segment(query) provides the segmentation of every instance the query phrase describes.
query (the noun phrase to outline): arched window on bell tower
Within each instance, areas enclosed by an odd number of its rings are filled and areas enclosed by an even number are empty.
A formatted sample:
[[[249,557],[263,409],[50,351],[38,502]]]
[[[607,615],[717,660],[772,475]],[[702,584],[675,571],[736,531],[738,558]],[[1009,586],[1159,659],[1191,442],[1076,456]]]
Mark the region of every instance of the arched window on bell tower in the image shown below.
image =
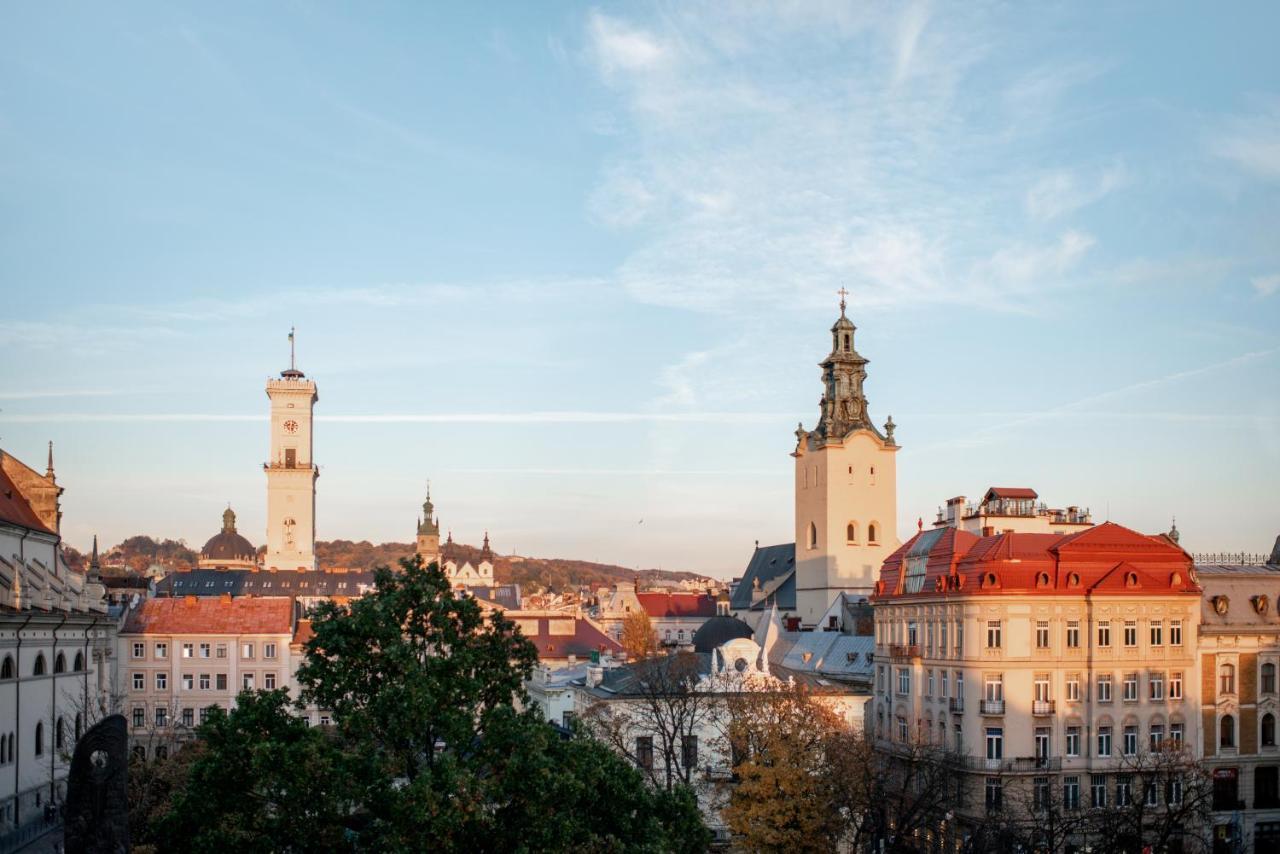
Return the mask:
[[[816,524],[810,521],[808,532],[808,549],[816,549],[818,545],[818,534]]]

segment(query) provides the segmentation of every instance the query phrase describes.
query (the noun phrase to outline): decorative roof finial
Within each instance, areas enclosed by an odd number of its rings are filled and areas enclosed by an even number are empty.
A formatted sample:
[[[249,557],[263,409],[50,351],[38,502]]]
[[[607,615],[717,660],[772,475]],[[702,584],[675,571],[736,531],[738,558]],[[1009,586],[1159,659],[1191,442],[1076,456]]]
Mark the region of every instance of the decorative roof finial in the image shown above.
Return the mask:
[[[236,533],[236,516],[229,503],[223,514],[223,533]]]
[[[1168,535],[1169,539],[1173,541],[1175,544],[1179,543],[1180,537],[1180,533],[1176,526],[1176,516],[1172,516],[1172,525]]]
[[[840,303],[841,315],[845,317],[846,305],[846,298],[849,292],[842,286],[840,290],[837,293],[841,296]]]
[[[51,439],[48,443],[48,451],[46,476],[48,477],[54,475],[53,446],[53,442]]]
[[[96,533],[93,538],[93,542],[91,554],[91,562],[90,564],[91,568],[96,568],[99,563],[98,538]]]
[[[894,437],[894,432],[897,426],[894,422],[890,414],[884,426],[886,441],[890,446],[896,444]]]

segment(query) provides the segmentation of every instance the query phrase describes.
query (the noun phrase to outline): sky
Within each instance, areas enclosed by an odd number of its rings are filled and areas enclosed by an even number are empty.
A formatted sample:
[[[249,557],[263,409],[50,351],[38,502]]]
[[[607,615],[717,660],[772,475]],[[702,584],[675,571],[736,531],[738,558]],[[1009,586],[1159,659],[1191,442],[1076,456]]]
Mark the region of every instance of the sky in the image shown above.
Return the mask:
[[[225,3],[3,4],[0,22],[0,447],[42,469],[47,440],[54,441],[66,541],[80,548],[138,533],[204,542],[229,501],[252,543],[265,541],[266,379],[288,366],[288,329],[297,327],[298,366],[317,382],[318,537],[410,541],[428,478],[443,526],[473,544],[488,530],[498,551],[731,575],[741,572],[754,546],[793,539],[792,459],[796,422],[813,427],[840,287],[848,288],[872,418],[897,422],[900,536],[951,496],[1029,485],[1053,506],[1074,504],[1147,533],[1178,526],[1188,550],[1267,552],[1280,528],[1280,65],[1274,53],[1280,5],[815,2],[614,4]]]

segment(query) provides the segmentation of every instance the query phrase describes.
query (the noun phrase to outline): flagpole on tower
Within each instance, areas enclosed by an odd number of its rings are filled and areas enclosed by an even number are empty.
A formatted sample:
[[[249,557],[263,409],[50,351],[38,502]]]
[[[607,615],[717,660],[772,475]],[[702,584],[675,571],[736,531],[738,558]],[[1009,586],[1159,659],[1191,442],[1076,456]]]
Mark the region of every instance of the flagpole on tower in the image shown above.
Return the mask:
[[[296,370],[295,359],[295,329],[292,325],[288,337],[290,345],[290,370],[292,371]]]

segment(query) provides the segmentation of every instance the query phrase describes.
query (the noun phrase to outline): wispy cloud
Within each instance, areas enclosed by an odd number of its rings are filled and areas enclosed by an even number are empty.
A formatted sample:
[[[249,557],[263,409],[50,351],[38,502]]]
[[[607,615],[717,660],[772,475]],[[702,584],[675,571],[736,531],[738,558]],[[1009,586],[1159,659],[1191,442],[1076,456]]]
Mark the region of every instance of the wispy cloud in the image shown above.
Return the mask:
[[[1269,297],[1280,291],[1280,273],[1251,278],[1250,282],[1257,295],[1261,297]]]
[[[465,424],[609,424],[632,423],[773,423],[790,420],[792,414],[749,412],[625,412],[545,411],[540,412],[490,413],[424,413],[316,414],[315,421],[329,423],[376,424],[412,424],[416,423]],[[0,423],[55,423],[224,422],[260,422],[268,420],[268,415],[248,414],[176,413],[61,413],[0,415]]]
[[[1219,128],[1210,141],[1210,148],[1218,156],[1233,162],[1253,175],[1272,180],[1280,179],[1280,101],[1262,102],[1257,111],[1250,115],[1232,118]]]
[[[1099,201],[1126,183],[1128,174],[1122,165],[1118,164],[1104,170],[1097,177],[1085,178],[1070,170],[1060,169],[1042,175],[1027,192],[1026,205],[1029,214],[1037,220],[1051,220],[1071,213]]]

